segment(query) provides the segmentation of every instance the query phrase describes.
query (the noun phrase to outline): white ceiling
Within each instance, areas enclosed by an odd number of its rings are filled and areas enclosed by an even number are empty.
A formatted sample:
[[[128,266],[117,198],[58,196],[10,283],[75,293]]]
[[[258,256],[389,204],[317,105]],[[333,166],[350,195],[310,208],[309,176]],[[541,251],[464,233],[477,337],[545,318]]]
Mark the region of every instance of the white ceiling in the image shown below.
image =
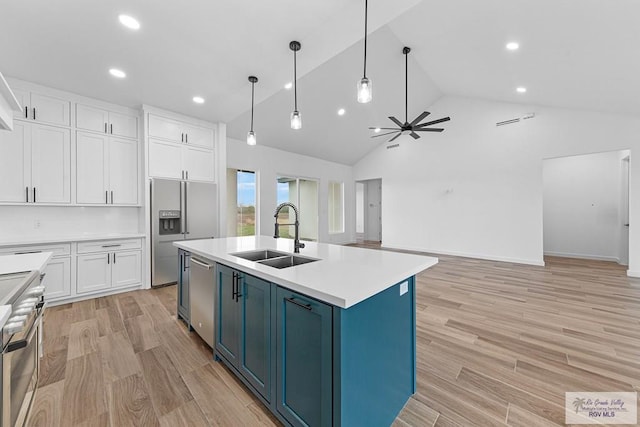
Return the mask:
[[[265,2],[247,0],[221,1],[123,0],[101,1],[55,0],[4,1],[0,15],[0,71],[10,76],[133,107],[145,103],[211,121],[229,121],[229,136],[244,140],[249,123],[250,86],[246,79],[249,74],[258,75],[256,122],[258,143],[351,165],[377,145],[365,127],[384,123],[387,115],[402,115],[402,45],[412,46],[410,117],[429,107],[442,93],[513,102],[631,114],[640,114],[640,56],[636,54],[640,40],[640,3],[636,0],[400,0],[390,1],[370,0],[370,59],[368,75],[374,80],[374,103],[362,106],[355,102],[355,84],[362,71],[362,0],[329,0],[317,1],[273,0]],[[292,93],[281,89],[284,82],[291,80],[292,57],[287,43],[295,38],[304,44],[299,56],[299,96],[304,125],[299,133],[289,130],[288,118],[292,105]],[[117,23],[118,13],[135,15],[142,22],[142,30],[133,33]],[[117,66],[129,73],[125,80],[114,80],[106,71]],[[455,111],[432,112],[434,116],[452,115],[448,126],[464,126],[455,120]],[[512,39],[521,43],[519,52],[507,52],[503,45]],[[196,94],[208,101],[199,107],[190,100]],[[516,85],[529,88],[525,95],[515,94]],[[347,109],[345,117],[338,117],[335,110],[341,106]],[[438,137],[429,133],[422,140]]]

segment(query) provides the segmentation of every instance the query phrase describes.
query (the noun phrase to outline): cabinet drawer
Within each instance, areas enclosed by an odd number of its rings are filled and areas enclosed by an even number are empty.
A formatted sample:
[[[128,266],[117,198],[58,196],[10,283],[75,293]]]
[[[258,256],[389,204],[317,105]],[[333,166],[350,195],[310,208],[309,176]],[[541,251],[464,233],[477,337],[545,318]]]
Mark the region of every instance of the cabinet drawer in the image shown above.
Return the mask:
[[[71,252],[71,243],[60,243],[62,244],[39,245],[17,246],[12,247],[0,248],[0,255],[18,254],[25,253],[52,252],[52,257],[65,256],[69,256]]]
[[[124,239],[122,240],[106,240],[86,242],[78,243],[77,253],[83,253],[108,252],[126,250],[141,249],[142,245],[140,239]]]

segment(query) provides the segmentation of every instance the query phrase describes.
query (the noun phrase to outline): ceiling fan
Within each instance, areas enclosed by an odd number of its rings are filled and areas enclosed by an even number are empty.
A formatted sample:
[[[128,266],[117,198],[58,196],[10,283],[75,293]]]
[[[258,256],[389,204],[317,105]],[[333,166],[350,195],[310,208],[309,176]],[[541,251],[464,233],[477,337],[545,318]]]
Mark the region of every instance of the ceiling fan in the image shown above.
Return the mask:
[[[399,136],[409,134],[415,139],[419,139],[420,135],[416,132],[442,132],[444,128],[431,128],[430,126],[451,120],[447,117],[423,123],[419,123],[431,114],[427,110],[422,113],[411,122],[408,122],[408,55],[411,50],[409,47],[403,47],[403,53],[405,56],[405,122],[403,123],[394,116],[388,118],[399,127],[384,128],[372,127],[368,128],[377,132],[381,130],[391,131],[389,132],[373,135],[372,138],[376,138],[396,134],[387,142],[391,142],[398,138]]]

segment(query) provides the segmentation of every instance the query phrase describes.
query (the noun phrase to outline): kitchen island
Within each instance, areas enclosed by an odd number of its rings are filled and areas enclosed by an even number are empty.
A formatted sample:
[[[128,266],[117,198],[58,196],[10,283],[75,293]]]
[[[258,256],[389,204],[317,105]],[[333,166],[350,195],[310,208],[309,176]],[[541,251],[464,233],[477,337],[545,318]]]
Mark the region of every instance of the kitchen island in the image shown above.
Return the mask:
[[[213,284],[214,352],[285,425],[304,426],[390,425],[415,390],[415,275],[437,263],[438,258],[310,242],[291,263],[298,264],[282,268],[295,247],[292,240],[260,236],[174,242],[195,263],[213,265],[215,269]]]

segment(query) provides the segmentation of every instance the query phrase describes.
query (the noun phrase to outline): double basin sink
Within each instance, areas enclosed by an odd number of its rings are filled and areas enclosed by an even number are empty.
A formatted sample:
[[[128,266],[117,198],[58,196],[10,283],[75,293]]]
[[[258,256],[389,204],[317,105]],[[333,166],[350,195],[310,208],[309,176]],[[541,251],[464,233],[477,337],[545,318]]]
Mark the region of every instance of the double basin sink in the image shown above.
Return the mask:
[[[235,253],[231,253],[230,255],[271,267],[281,269],[318,261],[318,259],[311,258],[297,255],[293,255],[289,253],[266,249],[264,250],[258,250]]]

